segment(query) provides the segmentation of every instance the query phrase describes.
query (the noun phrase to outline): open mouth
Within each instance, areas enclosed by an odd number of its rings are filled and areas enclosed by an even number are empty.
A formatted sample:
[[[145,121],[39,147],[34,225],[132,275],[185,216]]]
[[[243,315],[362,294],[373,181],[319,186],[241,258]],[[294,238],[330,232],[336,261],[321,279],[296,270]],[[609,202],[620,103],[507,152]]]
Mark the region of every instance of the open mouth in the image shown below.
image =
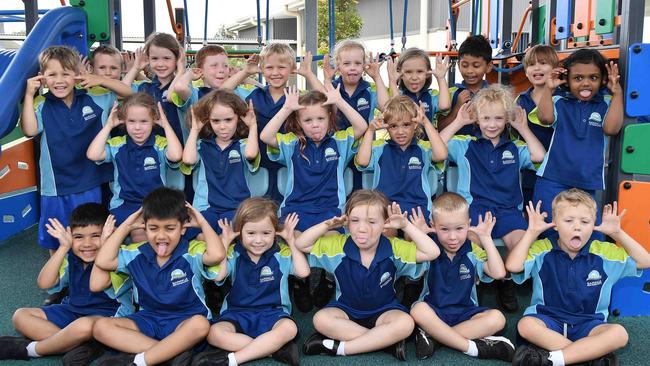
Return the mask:
[[[162,257],[167,253],[167,250],[169,246],[169,243],[167,242],[157,242],[155,246],[155,248],[157,256]]]
[[[580,236],[578,235],[576,235],[570,238],[572,239],[569,240],[569,244],[572,249],[578,249],[580,248],[582,244],[582,240]]]

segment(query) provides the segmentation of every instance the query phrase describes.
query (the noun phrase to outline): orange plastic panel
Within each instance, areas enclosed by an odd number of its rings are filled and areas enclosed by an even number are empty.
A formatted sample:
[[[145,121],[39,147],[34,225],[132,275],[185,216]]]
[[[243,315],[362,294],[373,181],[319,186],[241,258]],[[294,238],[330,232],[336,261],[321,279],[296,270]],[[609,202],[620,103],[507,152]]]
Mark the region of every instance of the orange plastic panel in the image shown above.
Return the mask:
[[[592,16],[591,5],[592,0],[574,0],[574,18],[573,33],[573,37],[589,36],[590,29]]]
[[[622,222],[623,229],[650,252],[650,182],[624,181],[619,185],[618,204],[619,212],[626,208],[627,211]]]
[[[36,185],[36,166],[34,156],[33,139],[22,138],[2,146],[2,153],[0,157],[0,194],[31,187]]]

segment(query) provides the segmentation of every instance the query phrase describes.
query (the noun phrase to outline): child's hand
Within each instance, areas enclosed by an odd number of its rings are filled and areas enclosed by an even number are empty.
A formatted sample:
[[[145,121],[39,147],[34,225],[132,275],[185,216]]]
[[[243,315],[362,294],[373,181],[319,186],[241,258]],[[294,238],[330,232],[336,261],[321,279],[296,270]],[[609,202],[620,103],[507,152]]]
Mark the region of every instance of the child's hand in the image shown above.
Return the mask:
[[[431,72],[436,79],[443,79],[445,78],[450,67],[450,61],[448,56],[443,57],[438,55],[435,59],[435,67]]]
[[[547,88],[554,90],[561,85],[567,82],[565,81],[567,80],[560,79],[561,75],[566,75],[567,74],[567,70],[563,68],[559,67],[552,69],[550,76],[547,78],[546,83]]]
[[[27,80],[26,91],[26,95],[32,96],[36,94],[39,90],[43,84],[42,80],[44,80],[46,76],[42,75],[37,75],[33,77],[28,79]]]
[[[205,123],[197,118],[195,115],[194,109],[197,107],[191,107],[190,109],[191,127],[191,131],[199,132],[204,127]]]
[[[203,228],[205,224],[209,226],[209,224],[203,215],[195,208],[188,202],[185,202],[185,206],[187,209],[190,219],[184,226],[185,227]]]
[[[278,232],[277,231],[277,235],[284,239],[286,243],[289,247],[293,248],[295,244],[295,228],[299,221],[299,217],[297,213],[290,213],[285,219],[282,230]]]
[[[250,128],[255,125],[256,127],[256,115],[255,113],[253,104],[251,98],[248,103],[248,107],[246,115],[245,115],[241,118],[245,125]]]
[[[59,241],[60,246],[68,250],[72,247],[72,235],[70,227],[65,227],[61,224],[59,220],[55,218],[49,218],[47,223],[45,225],[48,233]]]
[[[369,55],[369,60],[364,66],[365,71],[367,75],[371,77],[373,80],[377,79],[380,75],[380,69],[383,64],[384,60],[380,61],[378,55],[377,57],[373,57],[372,51]]]
[[[312,60],[313,59],[311,51],[308,51],[305,56],[301,59],[299,66],[294,72],[299,75],[304,76],[308,75],[312,72],[311,68]]]
[[[458,96],[457,103],[460,103],[460,105],[463,105],[470,101],[472,96],[470,91],[466,89],[465,89],[461,91]]]
[[[106,123],[110,125],[111,129],[116,127],[123,123],[123,121],[119,120],[118,115],[118,103],[119,102],[115,101],[112,107],[108,118]]]
[[[409,221],[415,226],[419,229],[426,234],[435,233],[435,229],[432,223],[428,226],[427,221],[423,214],[421,207],[418,206],[417,209],[413,208],[410,216],[409,217]]]
[[[331,63],[331,58],[329,54],[326,54],[323,59],[323,71],[325,79],[331,82],[334,78],[336,73],[336,68],[332,68]]]
[[[332,218],[325,221],[324,222],[328,229],[329,230],[333,230],[341,227],[347,223],[347,217],[346,215],[342,215],[340,216],[336,216]]]
[[[607,86],[613,95],[622,93],[622,88],[620,84],[620,76],[617,64],[610,60],[609,64],[606,64],[606,68],[608,73],[608,81]]]
[[[101,86],[104,78],[100,76],[94,74],[88,73],[84,73],[86,74],[80,74],[76,76],[75,77],[75,81],[79,83],[82,88],[87,89],[98,86]]]
[[[142,208],[140,208],[128,217],[127,218],[122,224],[128,227],[130,232],[131,231],[138,229],[144,229],[145,227],[144,222],[142,216]]]
[[[514,113],[514,118],[510,121],[510,125],[516,130],[519,131],[528,127],[527,121],[528,121],[527,115],[525,110],[521,107],[517,107]]]
[[[180,57],[177,58],[176,63],[176,73],[183,74],[187,69],[187,58],[185,50],[182,46],[180,52]]]
[[[287,108],[291,111],[296,111],[306,108],[298,103],[298,101],[300,96],[301,95],[296,85],[285,88],[284,92],[285,96],[285,102],[283,108]]]
[[[217,223],[222,232],[221,239],[223,244],[227,249],[230,245],[240,234],[239,232],[235,232],[230,220],[224,218],[217,221]]]
[[[149,62],[148,57],[145,55],[142,47],[140,47],[136,49],[135,54],[134,64],[139,68],[137,69],[141,71],[143,70],[148,66]]]
[[[131,69],[133,66],[135,61],[134,54],[131,52],[127,51],[122,54],[122,58],[125,66],[125,70],[127,71]]]
[[[397,71],[397,67],[395,62],[393,61],[392,57],[388,57],[387,62],[387,70],[388,74],[389,82],[393,82],[397,84],[398,82],[401,77],[401,73]]]
[[[157,106],[159,114],[159,119],[155,121],[155,123],[164,128],[169,125],[169,123],[164,110],[161,104],[161,102],[157,102]]]
[[[406,216],[406,212],[402,212],[400,205],[395,202],[388,206],[388,217],[385,222],[384,229],[403,229],[408,223]]]
[[[496,219],[489,210],[488,212],[485,213],[485,219],[483,219],[483,216],[479,214],[478,223],[476,226],[470,226],[468,230],[472,232],[478,236],[481,241],[481,244],[483,244],[483,238],[487,238],[491,239],[491,234],[494,227],[496,223]]]
[[[80,70],[80,74],[87,74],[92,72],[92,65],[91,65],[89,60],[88,57],[84,56],[82,56],[80,61],[81,65]]]
[[[332,105],[336,105],[343,100],[340,92],[341,84],[343,83],[339,83],[336,88],[331,87],[330,85],[326,86],[327,91],[326,92],[327,99],[324,103],[320,104],[323,106]]]
[[[416,106],[416,112],[417,110],[416,116],[412,118],[413,122],[424,127],[426,122],[427,123],[431,123],[426,116],[426,113],[424,108],[424,104],[421,100],[418,105],[414,103]]]
[[[384,120],[383,114],[381,114],[373,119],[370,123],[368,127],[368,130],[372,132],[379,130],[387,129],[388,127]]]
[[[246,60],[246,64],[245,65],[244,70],[247,75],[251,75],[260,73],[261,71],[259,65],[259,55],[252,55]]]
[[[622,232],[621,225],[621,221],[626,212],[625,208],[621,213],[617,215],[617,201],[614,201],[613,204],[607,204],[603,207],[601,224],[594,227],[594,229],[606,235],[615,239]]]
[[[554,222],[548,223],[544,221],[548,216],[546,212],[541,212],[541,201],[538,201],[537,205],[533,205],[532,201],[530,201],[526,207],[529,219],[528,230],[534,233],[538,236],[545,231],[555,226]]]
[[[470,125],[474,123],[474,122],[471,117],[470,111],[472,107],[472,103],[468,102],[461,105],[459,109],[455,120],[461,122],[463,126],[464,125]]]
[[[116,222],[114,215],[110,214],[107,218],[103,227],[101,235],[101,243],[103,244],[114,231]]]

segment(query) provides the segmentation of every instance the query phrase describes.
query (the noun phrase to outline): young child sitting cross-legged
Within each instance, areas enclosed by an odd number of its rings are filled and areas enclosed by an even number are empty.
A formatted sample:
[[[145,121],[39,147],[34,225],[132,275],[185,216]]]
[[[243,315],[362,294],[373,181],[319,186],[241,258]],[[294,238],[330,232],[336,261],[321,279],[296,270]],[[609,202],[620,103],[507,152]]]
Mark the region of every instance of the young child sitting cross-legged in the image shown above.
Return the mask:
[[[541,201],[534,207],[531,201],[527,208],[529,220],[528,228],[523,238],[511,252],[506,262],[506,267],[513,275],[513,280],[520,283],[532,277],[533,287],[531,306],[527,308],[517,326],[519,334],[528,344],[519,347],[514,356],[513,365],[538,366],[554,366],[587,362],[591,365],[618,365],[618,360],[613,352],[627,345],[628,334],[621,324],[607,324],[608,310],[613,285],[620,279],[627,276],[639,276],[642,269],[650,268],[650,254],[621,228],[621,220],[626,210],[617,215],[617,202],[603,208],[602,223],[595,227],[596,203],[589,193],[573,188],[558,194],[552,202],[553,220],[550,224],[544,221],[548,214],[541,211]],[[622,245],[591,239],[594,229],[606,235]],[[544,231],[555,227],[557,234],[541,240],[536,240]]]

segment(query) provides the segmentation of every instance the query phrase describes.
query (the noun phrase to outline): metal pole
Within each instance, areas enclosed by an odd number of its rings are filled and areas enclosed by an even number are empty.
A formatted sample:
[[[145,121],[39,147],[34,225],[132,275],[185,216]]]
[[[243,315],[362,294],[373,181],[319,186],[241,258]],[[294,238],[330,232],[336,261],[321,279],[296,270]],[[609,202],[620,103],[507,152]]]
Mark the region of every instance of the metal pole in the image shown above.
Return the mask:
[[[318,0],[305,0],[305,45],[306,51],[310,51],[314,55],[318,54],[318,7]],[[317,63],[312,63],[312,70],[315,74],[317,71]]]
[[[121,0],[109,0],[109,13],[111,16],[110,28],[111,40],[111,44],[117,48],[117,49],[122,50],[123,45],[122,40],[122,30],[121,7]]]
[[[205,0],[205,5],[204,24],[204,31],[203,44],[204,46],[207,45],[207,33],[208,15],[208,5],[209,1],[207,0]]]
[[[144,29],[145,39],[151,34],[155,32],[156,28],[156,22],[155,18],[156,14],[155,7],[155,0],[143,0],[144,25]]]
[[[38,20],[38,0],[23,0],[25,11],[26,35],[30,35],[29,34],[35,25]]]

